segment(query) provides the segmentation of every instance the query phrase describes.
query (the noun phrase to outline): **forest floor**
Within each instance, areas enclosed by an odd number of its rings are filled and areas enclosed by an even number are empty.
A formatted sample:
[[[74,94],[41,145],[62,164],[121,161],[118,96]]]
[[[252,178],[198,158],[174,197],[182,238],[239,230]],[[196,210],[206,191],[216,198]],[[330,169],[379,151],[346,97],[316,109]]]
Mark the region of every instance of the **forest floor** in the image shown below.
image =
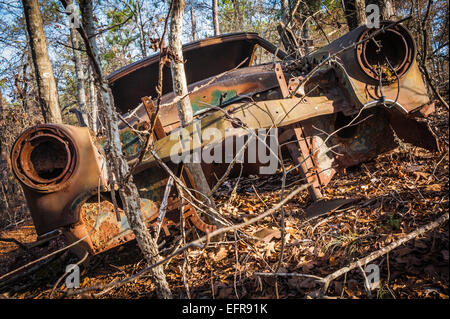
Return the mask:
[[[433,221],[448,211],[449,197],[448,111],[438,106],[437,112],[426,119],[445,145],[443,153],[432,153],[407,144],[336,176],[325,189],[325,198],[363,198],[357,205],[306,221],[303,209],[311,203],[306,190],[285,205],[286,226],[284,258],[279,272],[308,274],[323,277]],[[275,278],[268,276],[258,276],[254,272],[273,272],[276,268],[281,247],[279,214],[275,214],[243,229],[239,232],[230,234],[220,242],[214,242],[204,249],[192,248],[187,251],[186,280],[191,298],[275,298]],[[360,269],[355,269],[333,281],[325,296],[331,298],[449,298],[449,236],[448,221],[439,227],[404,244],[372,262],[379,266],[381,285],[369,295],[364,286],[364,278]],[[238,180],[229,180],[215,198],[223,216],[234,223],[240,223],[263,212],[280,201],[281,185],[281,173],[263,178],[241,178],[235,192],[231,191]],[[143,269],[146,263],[134,241],[91,258],[82,269],[81,286],[86,287],[123,279]],[[66,265],[78,261],[72,254],[65,254],[32,274],[0,287],[0,298],[48,298],[54,285],[65,270]],[[0,276],[45,254],[64,246],[63,241],[55,241],[46,247],[25,251],[13,243],[0,242]],[[311,298],[320,286],[315,279],[289,276],[277,278],[279,298]],[[155,298],[154,287],[148,275],[139,279],[95,296],[97,298]],[[165,272],[175,298],[187,298],[187,291],[183,281],[183,254],[165,264]],[[0,231],[0,237],[17,239],[23,243],[30,243],[37,239],[30,217],[20,224]],[[53,296],[60,296],[65,283],[61,283]],[[162,249],[163,256],[169,253],[164,247],[173,247],[169,241]],[[296,181],[296,175],[287,179],[287,185]],[[294,189],[295,185],[286,188],[286,193]]]

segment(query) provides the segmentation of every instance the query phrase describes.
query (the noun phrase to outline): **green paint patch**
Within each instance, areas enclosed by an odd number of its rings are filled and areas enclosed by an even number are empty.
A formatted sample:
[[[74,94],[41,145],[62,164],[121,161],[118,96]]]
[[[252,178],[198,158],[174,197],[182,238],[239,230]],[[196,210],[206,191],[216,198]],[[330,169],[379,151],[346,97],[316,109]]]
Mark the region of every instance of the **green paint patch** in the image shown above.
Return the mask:
[[[206,108],[210,107],[210,105],[215,106],[219,106],[220,102],[224,103],[232,100],[237,97],[237,91],[235,90],[221,91],[223,90],[214,90],[211,95],[206,97],[198,95],[191,98],[191,104],[194,114],[194,115],[198,112]]]
[[[141,149],[141,142],[136,133],[135,133],[130,130],[124,130],[120,132],[120,137],[122,146],[122,150],[125,156],[130,157],[128,156],[133,156],[139,153]]]

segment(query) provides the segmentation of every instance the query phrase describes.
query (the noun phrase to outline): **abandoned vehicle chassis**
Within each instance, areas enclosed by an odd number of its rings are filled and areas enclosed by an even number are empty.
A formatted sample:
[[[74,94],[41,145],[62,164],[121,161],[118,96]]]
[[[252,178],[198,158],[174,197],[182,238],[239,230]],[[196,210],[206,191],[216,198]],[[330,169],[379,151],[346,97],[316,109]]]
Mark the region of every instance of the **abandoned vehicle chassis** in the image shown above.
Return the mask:
[[[438,143],[426,124],[416,118],[428,115],[433,109],[416,63],[414,42],[408,31],[400,25],[396,25],[375,38],[383,49],[375,54],[373,46],[367,41],[328,60],[322,67],[304,82],[305,77],[314,67],[343,48],[368,36],[374,31],[362,26],[302,59],[288,59],[287,54],[252,33],[231,34],[203,40],[184,46],[191,104],[202,130],[214,128],[221,133],[221,139],[211,143],[207,139],[193,144],[194,122],[186,126],[192,151],[219,144],[224,155],[227,145],[259,129],[277,128],[280,151],[289,153],[302,176],[310,185],[309,190],[314,202],[321,199],[323,189],[337,172],[370,159],[396,147],[395,136],[409,143],[432,150],[438,150]],[[88,128],[54,124],[44,124],[28,129],[18,138],[11,151],[11,161],[14,173],[21,183],[40,241],[64,234],[69,242],[80,241],[72,249],[80,256],[86,251],[96,254],[131,240],[135,237],[120,206],[118,219],[109,195],[110,190],[104,155],[107,143],[104,137],[97,137]],[[124,154],[133,170],[133,176],[141,197],[141,211],[148,225],[155,225],[169,175],[158,163],[155,154],[192,189],[196,185],[185,166],[171,162],[171,150],[180,141],[173,138],[179,124],[174,96],[167,87],[170,82],[170,73],[164,73],[165,93],[162,97],[163,106],[157,115],[151,146],[139,161],[144,142],[138,131],[148,131],[155,107],[151,97],[156,97],[154,88],[158,59],[157,54],[117,71],[109,77],[117,108],[122,111],[126,123],[121,123],[121,141]],[[169,227],[180,223],[180,195],[173,188],[168,200],[166,216],[162,224],[163,233],[170,235]],[[216,227],[203,222],[193,204],[183,206],[183,215],[188,222],[203,232],[211,232]],[[229,163],[201,163],[209,184],[212,188],[228,168]],[[257,45],[284,60],[251,67]],[[262,162],[249,163],[249,149],[244,153],[243,170],[244,174],[258,174]],[[375,66],[380,63],[380,55],[389,62],[392,69],[389,73]],[[140,100],[140,105],[131,111],[127,105],[137,105]],[[214,54],[207,59],[202,53]],[[240,150],[234,149],[233,158]],[[229,50],[228,60],[224,48]]]

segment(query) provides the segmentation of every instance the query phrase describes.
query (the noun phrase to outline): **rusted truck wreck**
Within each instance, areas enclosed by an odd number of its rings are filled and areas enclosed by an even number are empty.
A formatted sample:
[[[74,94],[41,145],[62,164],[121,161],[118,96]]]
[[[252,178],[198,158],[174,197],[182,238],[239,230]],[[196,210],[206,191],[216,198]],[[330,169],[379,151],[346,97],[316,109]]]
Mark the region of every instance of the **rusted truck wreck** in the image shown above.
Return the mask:
[[[310,183],[310,194],[315,201],[320,200],[322,190],[339,171],[367,160],[396,147],[394,134],[404,141],[431,150],[437,150],[438,144],[426,124],[415,118],[428,115],[433,109],[416,62],[416,50],[412,35],[399,23],[363,42],[377,30],[361,26],[326,46],[300,59],[294,58],[296,49],[285,43],[286,53],[253,33],[235,33],[201,40],[184,46],[185,67],[195,121],[185,128],[188,133],[187,151],[203,150],[209,147],[224,148],[223,162],[201,162],[211,188],[215,185],[239,151],[236,140],[243,136],[244,143],[256,130],[276,128],[276,140],[282,151],[289,154],[300,171],[300,176]],[[103,137],[97,137],[89,128],[66,125],[46,124],[27,129],[16,141],[11,151],[11,158],[14,174],[21,182],[39,239],[44,240],[63,234],[71,242],[82,239],[74,251],[96,254],[133,239],[133,234],[122,211],[118,220],[109,193],[104,151],[107,146]],[[121,123],[121,140],[124,153],[131,165],[137,163],[144,142],[137,132],[148,130],[155,103],[159,55],[157,54],[118,70],[109,76],[116,107],[128,124]],[[174,147],[182,136],[173,139],[175,132],[181,132],[171,82],[170,68],[164,67],[162,106],[157,117],[151,150],[191,187],[195,186],[183,164],[174,162],[171,157]],[[169,175],[158,163],[148,150],[139,164],[134,166],[133,175],[141,197],[142,213],[149,226],[155,225]],[[174,187],[169,196],[166,215],[162,228],[167,236],[172,226],[178,224],[180,217],[180,200]],[[264,162],[249,145],[240,159],[246,173],[259,174]],[[187,222],[204,232],[212,231],[215,226],[206,223],[191,204],[183,212]],[[193,140],[197,126],[203,134],[208,128],[222,133],[220,138]],[[259,47],[273,58],[273,62],[254,66],[255,50]],[[362,43],[347,50],[342,49],[358,41]],[[233,141],[231,150],[226,148],[228,143]],[[316,66],[317,72],[310,73]]]

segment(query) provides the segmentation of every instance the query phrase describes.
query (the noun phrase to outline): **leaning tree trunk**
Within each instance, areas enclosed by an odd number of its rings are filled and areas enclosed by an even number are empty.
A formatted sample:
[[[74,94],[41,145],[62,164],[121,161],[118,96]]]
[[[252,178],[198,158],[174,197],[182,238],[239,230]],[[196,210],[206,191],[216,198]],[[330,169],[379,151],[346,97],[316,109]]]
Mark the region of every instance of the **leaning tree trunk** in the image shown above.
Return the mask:
[[[365,0],[343,0],[342,3],[344,11],[348,26],[350,31],[362,25],[366,24],[366,23]]]
[[[52,123],[62,123],[61,112],[59,106],[57,87],[55,80],[51,63],[49,58],[46,38],[44,33],[42,17],[39,9],[38,0],[22,0],[27,31],[29,36],[29,41],[38,89],[38,95],[41,109],[45,122]]]
[[[94,23],[93,8],[92,0],[79,0],[80,9],[82,16],[82,24],[85,31],[88,36],[90,44],[91,47],[93,52],[92,52],[96,57],[98,60],[98,55],[99,51],[96,43],[95,30]]]
[[[72,22],[74,21],[69,21],[70,33],[70,37],[74,59],[74,65],[76,78],[77,94],[77,100],[78,108],[82,116],[83,120],[86,125],[90,126],[86,109],[87,107],[86,101],[85,84],[85,79],[82,62],[80,50],[80,45],[77,32],[76,31],[75,26]],[[73,5],[73,0],[67,0],[68,6]]]
[[[182,42],[182,24],[185,5],[185,0],[173,0],[169,39],[169,47],[174,56],[171,62],[171,72],[174,92],[175,96],[185,96],[177,104],[177,108],[181,126],[185,126],[193,120],[193,112],[188,94],[188,90],[187,83],[183,61]],[[209,197],[210,189],[200,163],[184,163],[193,176],[197,190],[209,198],[209,206],[211,207],[215,207],[213,199]]]
[[[383,20],[395,20],[396,18],[396,13],[394,5],[392,0],[379,0],[379,1],[381,8],[381,15]]]
[[[156,239],[150,234],[144,222],[143,217],[140,211],[140,199],[137,188],[133,181],[129,166],[122,153],[118,124],[118,119],[117,114],[114,108],[114,100],[110,89],[101,69],[98,56],[95,52],[92,45],[95,44],[95,33],[89,33],[94,31],[92,4],[92,0],[80,0],[80,8],[83,14],[83,27],[77,28],[85,43],[87,54],[91,63],[97,85],[100,92],[102,111],[107,140],[109,142],[108,163],[109,168],[115,177],[115,182],[119,187],[119,194],[122,201],[123,209],[140,248],[148,264],[156,264],[160,259]],[[150,274],[156,286],[156,292],[159,298],[171,298],[172,296],[161,265],[151,269]],[[61,0],[61,1],[66,8],[66,0]],[[84,28],[90,30],[87,34]]]
[[[216,36],[220,34],[219,28],[218,11],[218,0],[212,0],[212,15],[213,19],[214,35]]]

